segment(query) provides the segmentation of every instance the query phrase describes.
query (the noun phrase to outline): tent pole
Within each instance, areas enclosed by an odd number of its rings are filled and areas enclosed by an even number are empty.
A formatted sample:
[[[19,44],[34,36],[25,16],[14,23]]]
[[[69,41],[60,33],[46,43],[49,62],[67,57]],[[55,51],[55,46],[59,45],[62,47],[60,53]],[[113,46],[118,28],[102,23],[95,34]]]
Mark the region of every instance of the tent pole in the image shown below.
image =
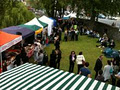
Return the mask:
[[[3,69],[2,62],[2,52],[0,52],[0,56],[1,68],[1,73]]]

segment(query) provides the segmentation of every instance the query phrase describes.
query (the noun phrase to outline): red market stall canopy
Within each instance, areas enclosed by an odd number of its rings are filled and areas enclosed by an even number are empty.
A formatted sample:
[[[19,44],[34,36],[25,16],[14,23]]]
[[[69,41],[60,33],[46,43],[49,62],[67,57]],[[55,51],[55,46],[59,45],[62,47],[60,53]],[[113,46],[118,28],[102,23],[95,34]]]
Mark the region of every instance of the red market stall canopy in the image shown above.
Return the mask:
[[[22,40],[22,36],[18,35],[9,34],[2,31],[0,31],[0,52],[2,52],[14,45],[21,41]]]
[[[10,27],[9,27],[2,29],[3,31],[11,34],[17,34],[19,31],[22,35],[23,39],[27,39],[26,38],[35,34],[35,31],[33,31],[30,29],[24,27],[16,26],[12,26]]]

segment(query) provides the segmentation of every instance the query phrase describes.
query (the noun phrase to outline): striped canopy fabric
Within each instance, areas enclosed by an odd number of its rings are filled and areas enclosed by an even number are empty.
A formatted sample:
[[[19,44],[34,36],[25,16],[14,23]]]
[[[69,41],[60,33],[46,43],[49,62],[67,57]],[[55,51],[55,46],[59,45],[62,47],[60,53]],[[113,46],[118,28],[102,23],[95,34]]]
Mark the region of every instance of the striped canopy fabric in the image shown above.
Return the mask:
[[[38,65],[34,64],[32,64],[26,63],[11,70],[4,72],[0,74],[0,90],[94,90],[120,90],[120,88],[113,86],[109,84],[106,84],[90,78],[88,78],[84,76],[79,75],[75,75],[74,73],[65,72],[62,70],[52,68]]]

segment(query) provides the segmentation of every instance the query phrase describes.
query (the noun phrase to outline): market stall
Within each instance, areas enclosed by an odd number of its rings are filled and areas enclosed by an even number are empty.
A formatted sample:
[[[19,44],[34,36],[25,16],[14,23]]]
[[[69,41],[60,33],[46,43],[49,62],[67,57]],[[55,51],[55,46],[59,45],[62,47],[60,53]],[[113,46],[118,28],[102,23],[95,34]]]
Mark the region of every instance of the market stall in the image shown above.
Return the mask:
[[[38,19],[43,22],[48,24],[48,36],[52,35],[51,34],[51,33],[53,26],[53,20],[52,20],[49,18],[45,16],[43,16]]]
[[[57,21],[53,18],[51,16],[50,19],[54,21],[53,22],[54,27],[58,26],[57,25]]]
[[[36,25],[43,28],[43,27],[39,22],[36,17],[30,21],[24,24],[27,25]]]
[[[25,25],[23,24],[18,26],[22,27],[27,28],[33,31],[35,31],[35,35],[40,34],[42,31],[44,29],[36,25]]]
[[[22,35],[23,39],[25,39],[33,35],[34,35],[35,32],[27,28],[18,26],[10,26],[12,27],[8,27],[1,30],[3,31],[11,34],[17,34],[19,31]]]
[[[43,27],[44,28],[48,26],[48,24],[41,21],[42,20],[37,19],[39,22]]]
[[[1,62],[0,60],[1,65],[0,65],[1,67],[0,71],[2,72],[1,68],[2,69],[2,52],[6,50],[12,46],[16,44],[22,40],[22,36],[10,34],[6,33],[2,31],[0,31],[0,58]]]
[[[7,32],[0,31],[0,52],[2,52],[6,50],[12,46],[16,44],[22,40],[22,36],[10,34],[6,33]]]
[[[5,28],[2,30],[8,33],[15,34],[17,34],[17,32],[20,32],[23,38],[22,42],[22,46],[25,45],[27,46],[29,44],[33,44],[33,42],[35,38],[34,34],[35,36],[35,31],[34,31],[30,29],[29,30],[30,26],[29,28],[17,26],[10,26],[12,27]],[[30,50],[29,48],[29,51],[27,50],[25,51],[28,51],[28,52],[26,52],[29,57],[33,55],[33,49]],[[31,54],[31,52],[32,52],[32,53]]]
[[[24,64],[11,70],[4,72],[0,74],[1,85],[0,89],[3,90],[120,90],[120,88],[118,87],[113,86],[109,84],[103,83],[105,82],[100,82],[96,80],[89,78],[86,77],[81,75],[77,75],[73,73],[65,72],[62,70],[52,68],[38,65],[34,64],[27,63],[25,64]]]

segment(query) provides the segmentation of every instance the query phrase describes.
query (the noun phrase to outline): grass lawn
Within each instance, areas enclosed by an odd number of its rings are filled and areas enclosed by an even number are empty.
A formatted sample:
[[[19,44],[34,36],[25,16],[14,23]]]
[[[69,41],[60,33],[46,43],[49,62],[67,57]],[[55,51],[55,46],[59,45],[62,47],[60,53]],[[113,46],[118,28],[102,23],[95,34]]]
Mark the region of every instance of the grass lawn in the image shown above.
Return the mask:
[[[94,67],[96,60],[99,56],[100,55],[102,54],[101,51],[103,49],[99,48],[98,48],[95,46],[99,44],[95,42],[98,40],[98,39],[85,36],[79,36],[79,41],[69,41],[67,42],[61,41],[60,47],[62,52],[62,58],[60,64],[60,69],[66,71],[70,70],[69,69],[69,56],[72,50],[74,50],[76,53],[77,56],[79,52],[82,51],[84,56],[85,56],[86,62],[87,60],[90,64],[89,69],[90,69],[92,74],[92,78],[94,78],[95,73],[94,71]],[[45,49],[48,55],[49,57],[51,53],[51,52],[54,48],[54,46],[55,45],[51,44],[47,47],[45,48],[47,49]],[[120,43],[118,42],[116,42],[116,48],[114,49],[120,50]],[[106,65],[106,62],[108,59],[104,57],[103,61],[103,65]],[[75,62],[74,73],[77,73],[77,65]],[[50,57],[49,58],[50,60]]]
[[[96,60],[99,56],[99,55],[103,54],[101,52],[102,49],[100,48],[98,48],[95,46],[100,44],[96,43],[96,42],[98,39],[85,36],[79,36],[79,41],[69,41],[67,42],[61,41],[60,47],[62,52],[62,58],[60,64],[60,69],[66,71],[70,70],[69,69],[69,56],[72,50],[74,50],[76,53],[77,56],[79,52],[82,51],[84,56],[85,56],[86,62],[87,60],[90,64],[89,68],[92,74],[92,78],[94,78],[95,73],[94,68]],[[45,48],[45,50],[47,53],[49,57],[49,59],[50,61],[50,55],[53,49],[54,49],[54,45],[52,44],[49,45],[49,46]],[[116,48],[114,49],[120,50],[120,43],[118,42],[116,42]],[[104,57],[103,61],[103,65],[106,65],[106,61],[109,60],[110,60],[110,58],[108,59]],[[77,73],[77,65],[75,62],[74,73]],[[30,62],[33,62],[33,59],[31,59]],[[49,64],[49,63],[48,61],[48,66]]]

